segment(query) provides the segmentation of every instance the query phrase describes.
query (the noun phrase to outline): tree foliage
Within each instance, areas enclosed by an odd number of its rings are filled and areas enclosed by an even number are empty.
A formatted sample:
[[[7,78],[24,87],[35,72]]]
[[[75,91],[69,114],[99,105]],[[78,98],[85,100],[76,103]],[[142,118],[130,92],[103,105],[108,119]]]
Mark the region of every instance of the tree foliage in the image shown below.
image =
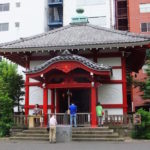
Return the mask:
[[[141,125],[139,125],[135,126],[133,131],[132,136],[133,138],[142,139],[150,139],[150,112],[148,112],[142,109],[140,109],[136,112],[141,115],[141,120],[142,118],[141,123]]]
[[[17,66],[11,63],[6,62],[8,61],[3,61],[1,62],[0,63],[0,136],[2,136],[7,135],[12,124],[13,107],[17,104],[17,106],[22,99],[20,98],[24,93],[22,90],[24,83],[22,76],[17,73]]]
[[[3,136],[8,134],[9,132],[9,128],[11,127],[12,121],[12,117],[13,103],[12,99],[8,96],[7,85],[8,84],[4,82],[1,76],[0,79],[0,136]]]
[[[17,71],[17,65],[10,63],[9,63],[6,61],[2,61],[0,64],[0,75],[3,80],[7,86],[8,96],[13,100],[13,104],[14,106],[18,106],[18,110],[19,112],[20,101],[24,100],[23,99],[22,97],[24,94],[23,87],[24,89],[24,81],[22,75],[18,74]]]
[[[146,71],[147,75],[147,79],[145,83],[145,85],[143,89],[144,95],[143,93],[143,98],[146,99],[150,99],[150,51],[148,51],[147,54],[147,60],[146,64],[147,62],[147,67]]]
[[[147,51],[147,56],[145,65],[147,66],[146,72],[147,76],[147,79],[144,81],[137,80],[133,80],[133,84],[135,87],[139,87],[142,92],[143,90],[143,94],[141,95],[143,98],[144,99],[150,99],[150,51]]]

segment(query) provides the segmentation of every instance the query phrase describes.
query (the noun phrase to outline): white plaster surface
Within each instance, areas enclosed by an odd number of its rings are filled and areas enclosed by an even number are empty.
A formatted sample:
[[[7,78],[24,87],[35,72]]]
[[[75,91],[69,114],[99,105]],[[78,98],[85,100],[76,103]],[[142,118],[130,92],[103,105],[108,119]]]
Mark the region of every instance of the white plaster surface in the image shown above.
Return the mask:
[[[47,61],[30,61],[30,69],[32,69],[37,66],[42,64]]]
[[[35,87],[29,87],[29,104],[31,105],[40,104],[38,105],[43,105],[43,89],[39,87],[33,86]]]
[[[98,63],[101,64],[112,66],[121,66],[121,58],[119,57],[112,57],[108,58],[98,58]]]
[[[101,104],[123,104],[123,97],[122,88],[122,84],[105,84],[101,85],[98,89],[98,99]]]
[[[111,80],[122,80],[122,69],[114,69],[112,70],[113,76],[112,74]]]
[[[105,109],[104,108],[104,113],[106,109],[108,111],[108,115],[123,115],[123,109],[121,108],[114,108],[108,109],[109,108]]]
[[[46,29],[48,27],[47,24],[47,7],[48,9],[47,1],[45,0],[38,0],[38,3],[37,0],[0,0],[0,4],[6,3],[10,3],[10,10],[8,11],[4,11],[0,12],[0,23],[9,23],[9,29],[8,31],[0,32],[0,37],[4,37],[0,39],[0,43],[14,40],[18,39],[21,37],[26,37],[41,33],[43,33]],[[16,2],[20,2],[20,7],[16,7]],[[14,23],[19,22],[19,27],[16,27]]]

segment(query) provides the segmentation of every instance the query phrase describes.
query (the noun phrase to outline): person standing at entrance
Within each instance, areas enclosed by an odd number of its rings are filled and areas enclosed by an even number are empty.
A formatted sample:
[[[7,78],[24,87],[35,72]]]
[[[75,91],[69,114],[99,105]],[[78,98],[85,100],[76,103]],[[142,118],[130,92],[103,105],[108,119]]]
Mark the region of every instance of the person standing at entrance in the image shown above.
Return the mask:
[[[100,103],[101,102],[98,102],[96,108],[96,112],[98,119],[98,126],[102,126],[103,125],[102,122],[102,114],[103,116],[102,112],[103,114],[103,109]]]
[[[76,120],[77,106],[72,102],[70,106],[69,105],[70,115],[70,125],[72,126],[74,122],[74,127],[77,127]],[[73,123],[72,124],[72,122],[73,122]]]
[[[49,132],[49,142],[52,143],[56,143],[56,129],[57,121],[55,115],[51,115],[53,116],[49,119],[49,129],[50,127]]]

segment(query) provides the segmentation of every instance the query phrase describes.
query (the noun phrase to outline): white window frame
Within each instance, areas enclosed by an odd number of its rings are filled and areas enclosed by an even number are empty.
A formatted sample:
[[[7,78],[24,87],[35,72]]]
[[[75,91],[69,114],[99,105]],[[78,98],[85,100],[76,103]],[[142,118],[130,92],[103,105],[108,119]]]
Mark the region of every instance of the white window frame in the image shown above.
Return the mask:
[[[150,13],[150,3],[142,3],[139,5],[140,13]]]

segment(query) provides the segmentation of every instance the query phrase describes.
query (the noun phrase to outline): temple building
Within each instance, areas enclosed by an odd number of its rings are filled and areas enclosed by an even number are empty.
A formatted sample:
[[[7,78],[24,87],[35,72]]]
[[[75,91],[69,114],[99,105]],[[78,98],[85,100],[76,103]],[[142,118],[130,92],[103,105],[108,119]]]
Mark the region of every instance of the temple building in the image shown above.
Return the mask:
[[[79,113],[91,113],[91,125],[96,125],[96,104],[99,100],[105,110],[108,110],[108,114],[113,115],[122,115],[127,113],[128,104],[126,90],[126,70],[136,72],[141,68],[144,63],[146,49],[149,47],[150,39],[149,37],[124,31],[109,29],[89,24],[87,18],[82,16],[74,17],[72,21],[69,25],[51,31],[28,38],[22,38],[18,40],[0,45],[0,55],[26,68],[25,75],[26,73],[25,92],[25,115],[27,116],[32,113],[35,104],[39,104],[41,109],[43,110],[45,125],[47,122],[47,114],[52,113],[64,113],[68,108],[70,101],[74,101],[78,108]]]

